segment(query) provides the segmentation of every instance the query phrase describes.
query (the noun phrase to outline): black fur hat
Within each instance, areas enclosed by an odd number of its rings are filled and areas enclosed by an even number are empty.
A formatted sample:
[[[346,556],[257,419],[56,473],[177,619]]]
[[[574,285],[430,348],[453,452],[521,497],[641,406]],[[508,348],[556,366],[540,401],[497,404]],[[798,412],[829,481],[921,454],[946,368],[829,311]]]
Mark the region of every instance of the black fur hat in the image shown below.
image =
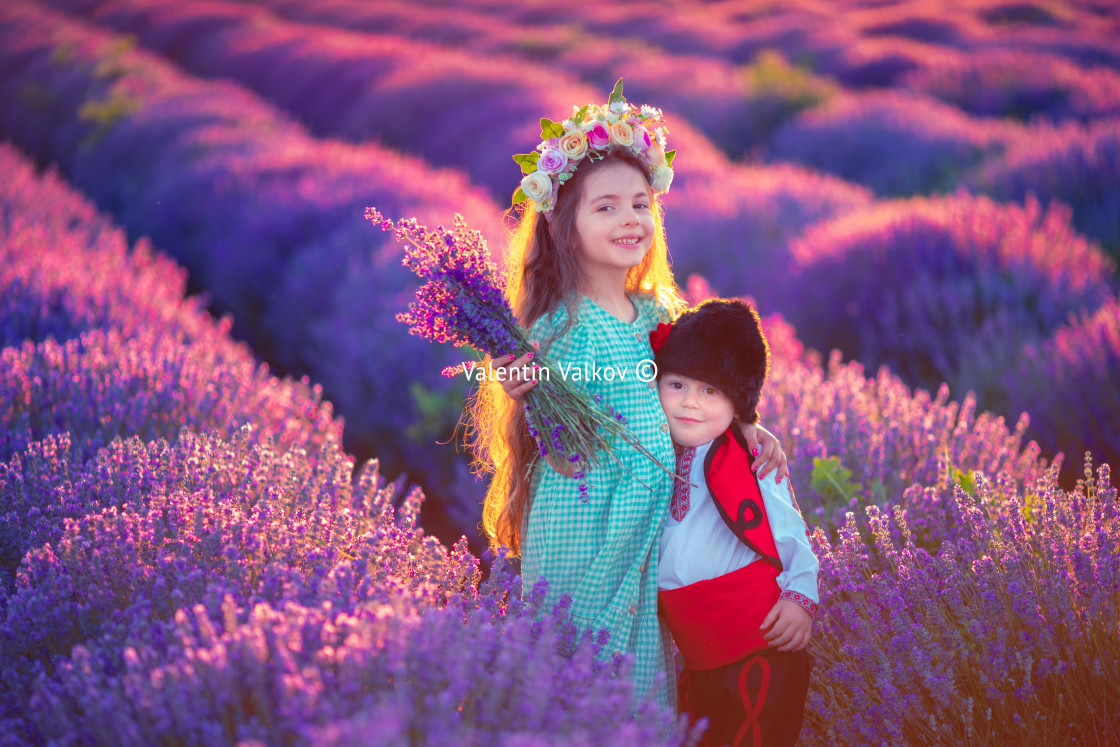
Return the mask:
[[[759,316],[752,306],[737,299],[711,299],[682,314],[671,326],[661,325],[650,334],[659,378],[666,373],[674,373],[704,382],[716,387],[728,397],[735,406],[736,418],[745,423],[754,423],[758,420],[757,407],[761,390],[769,371],[769,347],[761,328]]]

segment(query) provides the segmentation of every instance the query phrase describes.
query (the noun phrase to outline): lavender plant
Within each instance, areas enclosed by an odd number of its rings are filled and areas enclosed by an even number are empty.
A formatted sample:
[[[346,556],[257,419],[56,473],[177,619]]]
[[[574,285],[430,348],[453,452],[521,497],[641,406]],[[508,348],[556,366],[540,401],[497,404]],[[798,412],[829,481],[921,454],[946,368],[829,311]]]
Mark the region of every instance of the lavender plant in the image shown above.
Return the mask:
[[[1057,56],[996,49],[982,50],[952,58],[947,63],[929,65],[902,78],[900,85],[935,97],[974,115],[989,117],[1011,117],[1024,121],[1041,118],[1057,122],[1072,119],[1084,122],[1120,114],[1120,73],[1106,68],[1085,69]]]
[[[966,171],[975,166],[987,155],[1001,153],[1016,130],[1011,125],[974,120],[953,107],[919,95],[892,91],[857,94],[841,94],[820,107],[803,112],[775,135],[767,152],[770,160],[792,160],[868,186],[882,195],[908,195],[953,190]]]
[[[981,21],[967,14],[955,13],[943,8],[928,8],[899,3],[892,6],[877,8],[867,8],[852,15],[851,21],[863,35],[873,37],[884,36],[899,37],[954,48],[966,48],[984,36],[985,28]]]
[[[911,74],[917,74],[931,64],[946,64],[947,60],[954,60],[963,53],[941,46],[893,36],[870,37],[862,36],[854,39],[842,49],[835,59],[821,69],[820,73],[830,75],[846,87],[855,89],[878,88],[897,88],[900,80]]]
[[[762,393],[759,410],[763,422],[786,446],[793,483],[810,524],[839,526],[845,513],[873,503],[904,500],[910,491],[945,482],[947,475],[972,473],[1007,474],[1022,486],[1037,482],[1044,469],[1038,446],[1024,437],[1030,420],[1022,416],[1012,429],[1001,416],[978,410],[975,397],[969,394],[958,402],[950,400],[950,389],[943,384],[934,395],[924,390],[912,390],[884,367],[874,377],[867,377],[860,363],[843,363],[839,354],[834,352],[824,368],[814,362],[775,358],[773,373]],[[951,537],[955,526],[954,517],[932,504],[911,522],[923,539],[936,546],[942,537]],[[847,471],[851,476],[840,489],[825,489],[815,477],[819,462],[833,460],[831,472]]]
[[[910,525],[911,507],[867,508],[870,530],[859,531],[851,515],[834,542],[818,531],[814,536],[822,572],[822,607],[829,612],[814,632],[814,686],[808,700],[806,744],[865,743],[935,743],[1096,744],[1116,726],[1118,714],[1113,704],[1120,693],[1120,640],[1113,622],[1120,610],[1115,552],[1120,542],[1120,508],[1107,465],[1094,472],[1087,461],[1084,478],[1072,492],[1058,489],[1056,467],[1029,489],[1007,479],[978,476],[970,493],[948,484],[925,493],[923,498],[951,508],[961,523],[953,539],[930,552],[917,543]]]
[[[794,262],[789,247],[811,225],[862,210],[872,203],[872,193],[866,188],[790,164],[780,165],[740,167],[720,179],[693,180],[665,195],[666,229],[676,247],[684,249],[673,253],[674,272],[681,278],[691,273],[718,280],[718,288],[724,295],[751,295],[765,309],[783,310],[799,300],[795,297]]]
[[[266,743],[320,744],[499,743],[517,744],[614,742],[673,745],[685,743],[685,734],[670,714],[647,702],[634,705],[632,687],[615,662],[603,662],[594,656],[598,645],[588,637],[578,642],[562,608],[541,617],[544,586],[535,587],[522,604],[518,580],[498,567],[481,591],[454,598],[446,607],[429,606],[422,597],[392,592],[385,601],[344,612],[328,603],[318,606],[257,604],[248,608],[225,596],[218,616],[202,607],[178,611],[165,648],[130,647],[114,654],[79,646],[54,677],[37,685],[34,716],[48,738],[107,743],[134,735],[143,741],[158,742],[174,734],[188,740],[233,745],[250,739]]]
[[[231,441],[183,432],[176,442],[115,441],[86,467],[75,468],[72,456],[54,442],[30,449],[25,461],[17,456],[2,472],[7,506],[40,502],[46,511],[28,511],[32,520],[47,514],[34,541],[45,542],[25,555],[0,615],[0,673],[5,685],[4,716],[10,718],[26,707],[37,672],[49,673],[79,644],[93,644],[114,657],[127,645],[149,645],[165,650],[169,625],[177,610],[200,604],[217,616],[227,594],[242,605],[295,603],[313,607],[328,601],[340,612],[352,613],[360,603],[378,604],[402,593],[442,603],[477,576],[477,561],[468,561],[464,545],[452,556],[438,543],[415,528],[421,495],[415,491],[397,507],[393,488],[380,480],[377,462],[368,463],[352,485],[353,461],[330,444],[316,462],[300,451],[278,451],[269,443],[253,445],[248,427]]]
[[[1003,205],[962,193],[951,197],[885,203],[814,227],[798,239],[792,251],[803,266],[797,281],[802,303],[788,307],[787,317],[810,347],[836,347],[870,367],[886,365],[911,385],[933,389],[945,381],[956,391],[976,391],[983,408],[999,403],[1000,377],[1026,343],[1048,335],[1076,311],[1093,310],[1113,295],[1115,264],[1100,248],[1077,234],[1070,225],[1068,210],[1054,204],[1045,210],[1033,199],[1024,206]]]
[[[1030,412],[1032,427],[1030,433],[1048,453],[1064,452],[1069,458],[1090,451],[1097,460],[1110,464],[1120,463],[1120,432],[1115,414],[1120,406],[1120,393],[1114,385],[1116,372],[1120,369],[1120,301],[1115,296],[1090,315],[1085,315],[1064,325],[1048,338],[1026,346],[1020,359],[1003,377],[1007,408]]]
[[[0,146],[0,173],[4,174],[0,194],[0,347],[18,347],[25,342],[39,343],[49,339],[62,343],[93,330],[115,330],[130,338],[145,327],[155,327],[196,340],[213,337],[214,321],[204,312],[198,299],[185,297],[186,272],[153,249],[150,242],[141,238],[130,250],[122,231],[83,198],[68,187],[54,171],[38,176],[31,163],[7,144]]]
[[[1043,200],[1060,201],[1072,207],[1074,225],[1083,233],[1097,239],[1111,255],[1120,259],[1120,145],[1120,118],[1110,118],[1082,126],[1070,124],[1058,127],[1041,125],[1031,129],[1028,136],[1018,139],[1004,156],[987,160],[970,173],[965,180],[969,187],[999,199],[1022,201],[1032,194]]]

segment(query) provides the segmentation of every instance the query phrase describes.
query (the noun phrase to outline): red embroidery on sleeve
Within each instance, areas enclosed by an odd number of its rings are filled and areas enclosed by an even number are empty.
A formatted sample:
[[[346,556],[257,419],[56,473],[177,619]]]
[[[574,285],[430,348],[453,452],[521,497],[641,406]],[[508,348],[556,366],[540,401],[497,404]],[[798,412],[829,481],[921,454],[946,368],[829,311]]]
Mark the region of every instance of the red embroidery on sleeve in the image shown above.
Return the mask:
[[[690,507],[690,475],[693,461],[696,451],[696,447],[676,447],[677,453],[676,468],[675,472],[679,479],[674,481],[674,489],[670,507],[672,517],[678,521],[682,521]]]
[[[819,609],[819,605],[815,602],[805,595],[795,591],[789,590],[784,590],[779,597],[779,601],[784,600],[788,600],[793,601],[811,614],[815,618]]]

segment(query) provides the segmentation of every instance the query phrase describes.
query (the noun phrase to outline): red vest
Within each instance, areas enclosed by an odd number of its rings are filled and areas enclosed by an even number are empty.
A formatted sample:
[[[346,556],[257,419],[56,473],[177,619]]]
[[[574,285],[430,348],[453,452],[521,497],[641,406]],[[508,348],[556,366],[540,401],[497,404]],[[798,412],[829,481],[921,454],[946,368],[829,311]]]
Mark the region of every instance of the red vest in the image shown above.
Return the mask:
[[[710,493],[725,523],[740,540],[761,556],[762,560],[773,564],[779,572],[783,570],[756,475],[751,470],[752,457],[739,427],[735,424],[714,440],[707,454],[704,465],[704,473]]]

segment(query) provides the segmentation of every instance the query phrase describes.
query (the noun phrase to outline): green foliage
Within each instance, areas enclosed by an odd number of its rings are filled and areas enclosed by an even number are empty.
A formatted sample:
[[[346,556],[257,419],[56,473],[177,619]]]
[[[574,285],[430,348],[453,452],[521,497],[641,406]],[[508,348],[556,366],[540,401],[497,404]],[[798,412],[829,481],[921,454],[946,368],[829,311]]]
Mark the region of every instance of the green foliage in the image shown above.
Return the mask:
[[[114,124],[138,110],[141,102],[135,97],[121,90],[113,90],[105,99],[86,101],[79,110],[79,120],[95,125],[81,143],[83,148],[89,148],[96,144],[108,131]]]
[[[562,125],[547,118],[540,118],[541,132],[541,136],[542,140],[547,140],[554,137],[560,137],[564,135],[564,129]]]
[[[767,140],[793,117],[802,111],[820,105],[833,97],[839,88],[833,81],[815,76],[808,68],[792,65],[780,52],[765,50],[757,55],[751,64],[739,70],[739,79],[744,105],[743,117],[747,124],[739,135],[741,148],[748,150]]]
[[[102,52],[102,57],[98,62],[95,68],[95,73],[98,78],[109,80],[115,80],[123,76],[131,71],[130,67],[124,59],[136,46],[135,36],[125,35],[115,41]]]
[[[814,75],[810,69],[790,64],[780,52],[773,50],[764,50],[758,54],[751,64],[741,70],[740,81],[747,94],[753,97],[771,97],[784,100],[791,113],[820,104],[835,95],[837,88],[835,83]]]
[[[456,377],[454,385],[449,389],[442,391],[430,390],[420,383],[415,381],[411,383],[409,390],[419,413],[419,419],[407,428],[405,434],[408,439],[419,442],[442,437],[453,432],[465,402],[466,390],[465,377]]]
[[[520,165],[523,174],[531,173],[536,170],[536,165],[540,156],[539,152],[535,151],[527,154],[517,154],[513,156],[513,160]]]
[[[608,104],[612,104],[618,102],[625,102],[626,100],[623,94],[623,79],[620,77],[616,83],[608,100]]]
[[[852,472],[843,466],[837,456],[824,458],[815,457],[813,461],[813,470],[811,476],[811,489],[826,503],[847,503],[859,490],[860,486],[852,480]]]
[[[948,449],[946,449],[944,459],[946,469],[944,477],[946,484],[957,484],[966,494],[975,496],[976,492],[976,488],[973,470],[964,471],[953,465],[949,455]]]

